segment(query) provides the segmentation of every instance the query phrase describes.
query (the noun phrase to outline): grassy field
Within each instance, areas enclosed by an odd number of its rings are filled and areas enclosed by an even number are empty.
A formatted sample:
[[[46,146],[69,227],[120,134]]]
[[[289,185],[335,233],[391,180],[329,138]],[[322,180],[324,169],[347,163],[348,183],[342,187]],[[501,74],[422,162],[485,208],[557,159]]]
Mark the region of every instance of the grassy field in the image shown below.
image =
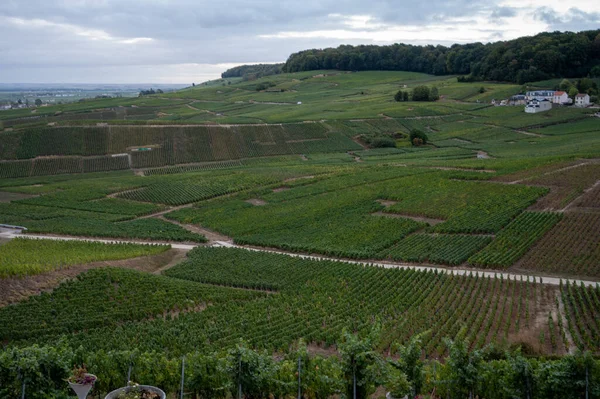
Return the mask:
[[[72,265],[92,262],[96,261],[115,260],[151,255],[167,251],[168,246],[157,246],[129,244],[107,244],[94,242],[37,240],[18,238],[3,245],[0,254],[0,278],[33,275],[60,268],[66,268]]]
[[[379,349],[386,351],[420,333],[428,356],[445,356],[444,337],[468,341],[471,350],[493,343],[504,349],[518,344],[535,354],[562,355],[578,348],[598,353],[598,288],[540,284],[546,276],[600,280],[598,244],[600,197],[600,119],[591,116],[594,110],[562,107],[540,114],[525,114],[523,107],[493,107],[490,102],[518,93],[520,86],[490,82],[458,83],[454,77],[437,77],[418,73],[316,71],[276,75],[252,81],[228,79],[163,95],[133,99],[97,100],[0,114],[0,191],[9,202],[0,202],[0,223],[27,227],[26,233],[139,240],[200,245],[181,262],[159,276],[131,270],[111,269],[93,270],[51,292],[0,309],[0,339],[8,348],[59,342],[70,348],[155,351],[174,357],[197,351],[223,350],[244,338],[253,347],[283,354],[301,337],[315,350],[333,352],[343,330],[366,333],[378,319],[385,331]],[[0,247],[0,278],[38,273],[88,261],[143,255],[165,247],[14,240]],[[219,240],[241,245],[370,262],[386,261],[474,271],[469,275],[377,268],[341,262],[320,261],[228,248],[207,248]],[[442,98],[435,102],[394,102],[394,93],[424,84],[437,87]],[[484,269],[532,275],[514,279],[481,277],[476,271]],[[408,136],[417,128],[428,136],[425,144],[414,146]]]

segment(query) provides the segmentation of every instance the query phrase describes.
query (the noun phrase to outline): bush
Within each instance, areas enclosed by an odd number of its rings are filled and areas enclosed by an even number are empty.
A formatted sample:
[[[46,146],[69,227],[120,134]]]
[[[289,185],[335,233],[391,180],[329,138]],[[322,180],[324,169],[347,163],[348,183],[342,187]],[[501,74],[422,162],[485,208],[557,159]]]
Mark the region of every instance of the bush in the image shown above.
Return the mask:
[[[438,100],[439,99],[439,95],[437,87],[432,87],[430,91],[429,97],[429,101],[431,101],[433,102]]]
[[[411,143],[415,146],[424,145],[422,144],[427,144],[428,139],[427,135],[423,132],[417,129],[413,129],[410,134],[409,138]]]
[[[376,137],[372,139],[371,139],[369,143],[368,143],[370,148],[375,148],[396,147],[396,141],[389,137]]]
[[[394,99],[397,102],[399,102],[404,100],[404,92],[401,90],[400,90],[395,94]]]
[[[418,86],[413,89],[412,98],[413,101],[430,101],[430,91],[429,87],[422,85],[423,86]]]

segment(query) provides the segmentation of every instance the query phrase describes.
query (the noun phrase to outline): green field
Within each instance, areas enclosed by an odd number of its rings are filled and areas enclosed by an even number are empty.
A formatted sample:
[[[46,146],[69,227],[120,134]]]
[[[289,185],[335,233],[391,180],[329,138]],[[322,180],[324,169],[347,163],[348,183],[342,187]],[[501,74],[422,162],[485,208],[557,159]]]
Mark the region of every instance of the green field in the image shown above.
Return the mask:
[[[0,385],[14,373],[12,354],[30,353],[35,360],[52,347],[84,361],[105,378],[101,392],[117,387],[127,363],[122,354],[134,352],[141,368],[148,356],[169,370],[168,375],[135,371],[140,379],[159,378],[175,393],[180,356],[190,356],[196,377],[203,366],[199,353],[225,353],[244,340],[249,347],[285,357],[303,338],[312,352],[337,354],[344,331],[366,335],[377,324],[383,329],[376,350],[387,355],[419,333],[427,359],[450,355],[444,338],[466,343],[471,352],[493,343],[500,353],[519,347],[530,356],[561,356],[579,349],[600,354],[599,287],[576,285],[568,279],[600,280],[598,241],[600,229],[600,121],[591,110],[561,106],[540,114],[526,114],[522,106],[493,107],[490,99],[504,99],[520,91],[521,86],[491,82],[460,83],[453,77],[406,72],[363,72],[315,71],[270,76],[252,81],[230,78],[231,85],[218,81],[155,97],[95,100],[42,108],[33,115],[28,109],[0,113],[0,223],[25,227],[23,235],[71,236],[172,245],[177,256],[159,275],[117,268],[96,268],[60,284],[52,292],[35,295],[0,309]],[[0,238],[0,282],[20,278],[25,287],[40,273],[50,276],[71,265],[157,254],[168,246]],[[442,99],[434,102],[394,102],[394,93],[422,85],[437,86]],[[426,134],[428,142],[415,146],[408,136],[417,129]],[[564,280],[550,285],[545,279],[555,277]],[[319,260],[302,258],[297,255],[333,258]],[[108,367],[113,355],[119,366]],[[269,90],[256,90],[270,81]],[[90,348],[84,356],[77,348]]]

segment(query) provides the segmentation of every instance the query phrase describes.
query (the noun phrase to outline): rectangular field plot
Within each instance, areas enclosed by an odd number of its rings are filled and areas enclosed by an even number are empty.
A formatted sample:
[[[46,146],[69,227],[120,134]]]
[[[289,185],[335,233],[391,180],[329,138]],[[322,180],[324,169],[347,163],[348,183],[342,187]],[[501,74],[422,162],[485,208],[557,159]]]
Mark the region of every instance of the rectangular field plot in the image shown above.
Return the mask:
[[[564,275],[600,277],[600,226],[600,214],[574,211],[565,213],[563,219],[540,240],[523,258],[515,267],[522,269],[540,272],[549,272]]]
[[[458,265],[466,261],[470,255],[476,252],[491,241],[491,237],[482,236],[456,235],[438,235],[416,234],[408,237],[401,241],[396,245],[383,252],[384,256],[388,257],[394,260],[413,262],[425,262],[438,263],[452,265]]]

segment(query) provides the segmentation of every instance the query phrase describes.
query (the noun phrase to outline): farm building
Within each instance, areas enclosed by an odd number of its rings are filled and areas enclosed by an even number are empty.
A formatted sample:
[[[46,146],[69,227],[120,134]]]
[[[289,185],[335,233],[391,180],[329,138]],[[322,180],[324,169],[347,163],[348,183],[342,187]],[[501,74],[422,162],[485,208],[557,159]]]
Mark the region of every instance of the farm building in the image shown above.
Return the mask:
[[[569,103],[569,99],[570,100],[567,93],[563,91],[556,91],[554,94],[553,101],[551,101],[555,104],[564,104]]]
[[[540,91],[530,91],[526,93],[526,98],[530,101],[534,100],[541,101],[545,100],[552,101],[554,97],[555,91],[547,90],[544,90]]]
[[[526,96],[522,94],[511,96],[509,104],[514,106],[519,105],[526,105],[527,101],[527,100]]]
[[[525,107],[525,112],[528,113],[537,113],[547,111],[551,109],[552,109],[552,103],[548,100],[530,100]]]
[[[575,105],[580,107],[584,107],[589,105],[590,103],[590,96],[587,94],[580,94],[582,93],[575,95]]]

